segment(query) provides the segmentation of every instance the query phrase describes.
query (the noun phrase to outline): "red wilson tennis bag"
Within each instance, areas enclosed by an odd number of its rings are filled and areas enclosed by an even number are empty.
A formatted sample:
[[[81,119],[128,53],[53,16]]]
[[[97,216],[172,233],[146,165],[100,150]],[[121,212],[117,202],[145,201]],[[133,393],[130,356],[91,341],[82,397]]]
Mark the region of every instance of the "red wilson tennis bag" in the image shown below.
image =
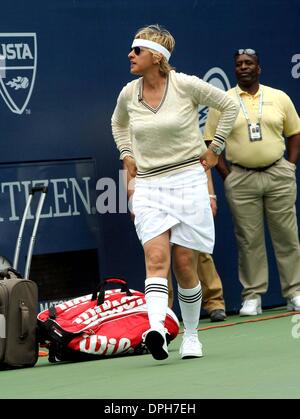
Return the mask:
[[[94,293],[76,298],[55,306],[38,314],[38,320],[39,340],[41,344],[49,348],[49,362],[68,360],[85,360],[106,356],[114,356],[128,354],[142,354],[147,352],[144,342],[144,334],[150,327],[147,313],[145,297],[142,292],[129,289],[125,280],[114,278],[103,280]],[[179,322],[174,312],[168,308],[165,324],[167,331],[167,339],[168,343],[177,336],[179,329]],[[108,284],[120,284],[122,289],[105,290]]]

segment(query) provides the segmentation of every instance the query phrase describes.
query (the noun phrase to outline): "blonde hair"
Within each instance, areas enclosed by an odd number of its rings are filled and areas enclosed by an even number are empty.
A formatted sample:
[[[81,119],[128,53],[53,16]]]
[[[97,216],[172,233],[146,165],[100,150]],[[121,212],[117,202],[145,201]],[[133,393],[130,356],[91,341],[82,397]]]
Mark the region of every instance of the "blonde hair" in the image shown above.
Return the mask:
[[[169,31],[157,24],[140,28],[135,35],[135,39],[143,39],[152,41],[158,43],[163,46],[171,53],[173,52],[175,45],[175,40]],[[173,68],[164,56],[162,57],[159,63],[159,70],[162,75],[167,75]],[[158,52],[151,50],[154,56],[161,56]]]

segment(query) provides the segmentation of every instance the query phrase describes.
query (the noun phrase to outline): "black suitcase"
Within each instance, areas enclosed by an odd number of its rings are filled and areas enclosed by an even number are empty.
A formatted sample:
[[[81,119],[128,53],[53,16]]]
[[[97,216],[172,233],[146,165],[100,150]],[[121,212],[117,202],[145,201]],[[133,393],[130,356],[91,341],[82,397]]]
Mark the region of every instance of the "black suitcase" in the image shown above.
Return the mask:
[[[0,369],[23,367],[30,367],[34,366],[38,358],[38,342],[36,333],[37,321],[38,291],[36,283],[29,279],[29,272],[36,233],[47,190],[46,186],[32,188],[25,208],[20,227],[15,250],[13,266],[5,269],[0,272]],[[33,196],[37,192],[41,192],[35,216],[35,220],[27,254],[24,278],[17,271],[17,267],[22,240],[24,227]]]

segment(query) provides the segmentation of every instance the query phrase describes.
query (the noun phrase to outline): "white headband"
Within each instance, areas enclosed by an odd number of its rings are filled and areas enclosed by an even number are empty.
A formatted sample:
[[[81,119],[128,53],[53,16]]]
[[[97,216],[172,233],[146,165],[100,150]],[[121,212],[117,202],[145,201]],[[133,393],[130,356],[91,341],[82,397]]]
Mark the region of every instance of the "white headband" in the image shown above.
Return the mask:
[[[167,49],[160,44],[159,43],[148,40],[142,39],[134,39],[133,43],[132,44],[132,48],[137,47],[144,47],[152,49],[159,52],[164,55],[168,62],[171,55],[171,54]]]

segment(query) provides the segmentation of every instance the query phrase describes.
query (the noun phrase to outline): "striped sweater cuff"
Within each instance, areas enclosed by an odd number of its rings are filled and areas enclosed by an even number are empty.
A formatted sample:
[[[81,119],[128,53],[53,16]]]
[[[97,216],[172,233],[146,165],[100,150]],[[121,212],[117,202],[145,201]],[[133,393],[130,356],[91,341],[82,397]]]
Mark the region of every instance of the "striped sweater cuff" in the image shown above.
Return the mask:
[[[127,156],[133,157],[133,154],[131,149],[129,148],[124,148],[120,150],[120,160],[122,160]]]
[[[223,148],[225,144],[225,138],[219,135],[215,135],[213,140],[211,144],[217,147]]]

